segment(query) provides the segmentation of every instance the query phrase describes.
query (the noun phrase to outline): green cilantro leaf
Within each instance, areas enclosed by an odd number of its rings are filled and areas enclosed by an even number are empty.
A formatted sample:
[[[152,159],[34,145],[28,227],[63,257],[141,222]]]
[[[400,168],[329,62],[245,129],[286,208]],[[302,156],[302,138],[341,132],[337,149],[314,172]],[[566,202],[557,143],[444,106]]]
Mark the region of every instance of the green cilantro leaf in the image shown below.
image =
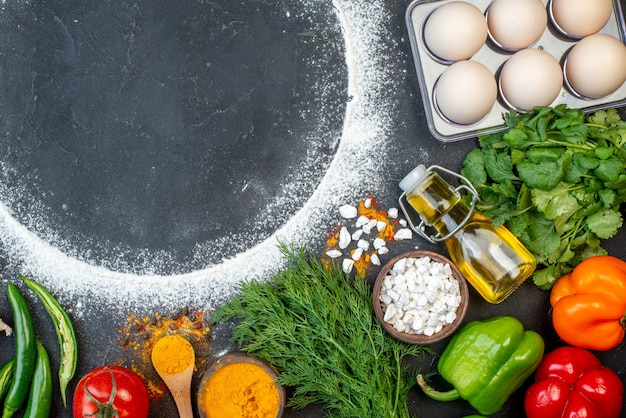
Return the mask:
[[[623,220],[619,211],[608,209],[602,210],[591,214],[587,219],[587,225],[592,232],[596,234],[600,238],[605,239],[613,237],[617,232],[618,228],[622,227]]]
[[[555,267],[556,266],[552,265],[537,271],[533,275],[533,280],[536,286],[543,290],[549,290],[553,285],[559,277],[556,276],[555,271]]]
[[[598,196],[605,207],[608,208],[612,207],[614,203],[618,197],[614,190],[608,189],[605,189],[598,191]]]
[[[542,216],[533,219],[526,230],[527,237],[524,243],[530,251],[536,254],[546,255],[558,250],[560,243],[560,236],[556,231],[553,223]]]
[[[594,154],[597,158],[601,160],[605,160],[612,156],[615,150],[611,147],[607,146],[599,146],[594,148]]]
[[[534,163],[540,163],[548,161],[554,162],[558,161],[566,149],[562,147],[535,147],[527,150],[525,155],[528,160]]]
[[[543,211],[547,219],[554,220],[561,216],[565,215],[568,217],[578,210],[580,209],[577,199],[569,193],[569,191],[562,182],[551,190],[547,191],[538,189],[533,189],[531,192],[533,202],[539,211]]]
[[[513,166],[510,155],[506,153],[499,153],[492,149],[484,151],[484,155],[485,169],[491,179],[498,183],[510,180],[517,180],[517,176],[513,172]]]
[[[467,154],[463,162],[463,167],[461,171],[461,175],[468,179],[469,182],[476,188],[480,188],[487,183],[487,175],[484,164],[484,159],[483,154],[480,149],[474,149]]]
[[[503,118],[506,126],[510,128],[514,127],[518,122],[519,116],[519,114],[513,110],[508,111],[510,112],[505,113]]]
[[[528,227],[529,223],[529,214],[525,212],[520,214],[509,219],[506,225],[511,232],[516,236],[520,237]]]
[[[529,161],[521,161],[516,166],[518,173],[520,179],[530,187],[545,190],[553,189],[564,177],[562,166],[559,162],[553,162],[533,163]]]
[[[525,149],[530,145],[530,141],[527,133],[522,130],[517,128],[513,128],[503,135],[503,139],[511,148],[518,149]]]
[[[605,182],[604,185],[607,188],[618,190],[618,194],[623,197],[626,192],[626,173],[622,174],[619,174],[618,178],[617,179],[613,181]]]
[[[616,181],[620,175],[624,170],[624,163],[616,158],[611,158],[600,161],[598,167],[593,171],[601,180],[608,181]]]

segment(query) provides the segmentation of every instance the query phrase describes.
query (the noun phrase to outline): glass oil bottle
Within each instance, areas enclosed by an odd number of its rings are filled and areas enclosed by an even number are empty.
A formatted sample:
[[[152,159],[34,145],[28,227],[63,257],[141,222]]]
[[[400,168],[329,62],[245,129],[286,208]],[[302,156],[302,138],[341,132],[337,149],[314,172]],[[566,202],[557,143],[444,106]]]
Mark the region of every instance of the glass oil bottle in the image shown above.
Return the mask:
[[[451,259],[469,282],[486,301],[495,304],[502,302],[533,273],[536,267],[536,261],[534,257],[505,226],[493,226],[491,220],[473,210],[479,195],[467,179],[442,167],[432,166],[427,169],[424,165],[419,165],[400,182],[400,187],[403,191],[399,203],[412,229],[422,237],[433,243],[444,242]],[[450,185],[435,169],[459,178],[464,183],[456,188]],[[419,215],[421,222],[416,226],[412,221],[405,202]],[[460,192],[463,188],[473,196],[470,205],[464,202]],[[426,226],[434,228],[439,236],[427,235]]]

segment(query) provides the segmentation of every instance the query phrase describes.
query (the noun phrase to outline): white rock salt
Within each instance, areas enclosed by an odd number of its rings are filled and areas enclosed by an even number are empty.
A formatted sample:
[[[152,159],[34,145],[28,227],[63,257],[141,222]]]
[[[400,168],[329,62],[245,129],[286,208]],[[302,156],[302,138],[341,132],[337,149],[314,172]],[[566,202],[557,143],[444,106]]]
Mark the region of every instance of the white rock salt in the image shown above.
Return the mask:
[[[353,241],[357,241],[361,238],[363,234],[363,230],[362,229],[358,229],[352,233],[352,237],[351,235]]]
[[[412,239],[412,230],[408,228],[400,228],[394,235],[394,240],[398,241],[403,240],[408,240]]]
[[[368,223],[369,222],[369,218],[368,217],[364,215],[360,215],[357,219],[355,225],[358,228],[362,227]]]
[[[386,246],[386,241],[383,239],[378,237],[374,239],[372,244],[374,249],[378,250],[384,246]]]
[[[334,259],[342,256],[342,252],[338,250],[330,250],[326,252],[326,254],[327,256]]]
[[[392,325],[397,331],[430,336],[441,331],[445,325],[452,323],[457,318],[456,311],[460,305],[461,299],[458,283],[447,264],[431,260],[430,257],[414,258],[409,257],[398,260],[383,279],[379,299],[383,303],[384,321]],[[389,312],[388,307],[394,305]],[[450,285],[453,281],[456,285]]]
[[[377,250],[378,254],[383,255],[387,254],[389,251],[388,247],[384,246],[382,246]]]
[[[351,272],[353,268],[354,264],[355,261],[353,259],[349,258],[345,258],[342,262],[342,271],[347,274]]]
[[[360,260],[363,254],[363,249],[361,248],[356,248],[352,253],[351,258],[355,261],[356,261]]]
[[[338,245],[340,249],[346,249],[352,241],[351,236],[351,235],[346,227],[345,226],[340,228],[339,238]]]
[[[344,205],[343,205],[339,208],[339,212],[342,217],[346,219],[351,219],[356,217],[358,213],[358,211],[356,207],[348,204]]]

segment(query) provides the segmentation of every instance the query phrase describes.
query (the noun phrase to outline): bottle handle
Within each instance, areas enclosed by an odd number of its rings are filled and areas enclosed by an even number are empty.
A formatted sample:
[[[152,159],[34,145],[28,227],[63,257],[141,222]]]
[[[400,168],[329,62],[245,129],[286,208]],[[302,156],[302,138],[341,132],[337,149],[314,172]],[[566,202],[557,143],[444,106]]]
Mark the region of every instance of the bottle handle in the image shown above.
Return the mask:
[[[425,171],[433,171],[433,169],[437,169],[455,177],[464,183],[455,188],[456,191],[465,190],[472,195],[472,198],[468,212],[464,219],[451,231],[443,237],[428,235],[425,231],[425,226],[426,224],[419,214],[420,222],[417,226],[413,221],[405,204],[406,198],[406,192],[403,192],[398,199],[399,205],[405,216],[409,227],[421,237],[434,244],[442,242],[453,236],[462,229],[473,214],[476,203],[479,199],[478,193],[469,180],[463,176],[438,165],[432,165]]]

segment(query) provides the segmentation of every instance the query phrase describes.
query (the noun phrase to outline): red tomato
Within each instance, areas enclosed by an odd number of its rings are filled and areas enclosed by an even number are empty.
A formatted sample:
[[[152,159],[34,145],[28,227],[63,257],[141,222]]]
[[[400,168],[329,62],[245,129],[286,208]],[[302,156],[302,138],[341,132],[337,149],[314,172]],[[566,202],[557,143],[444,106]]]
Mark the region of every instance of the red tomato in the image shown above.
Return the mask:
[[[86,416],[93,417],[115,416],[121,418],[144,418],[148,416],[149,408],[149,394],[146,386],[142,379],[134,372],[124,367],[118,366],[102,366],[89,371],[79,382],[74,393],[73,404],[73,415],[77,418]],[[111,411],[115,414],[110,415]],[[95,404],[93,399],[97,400]]]

